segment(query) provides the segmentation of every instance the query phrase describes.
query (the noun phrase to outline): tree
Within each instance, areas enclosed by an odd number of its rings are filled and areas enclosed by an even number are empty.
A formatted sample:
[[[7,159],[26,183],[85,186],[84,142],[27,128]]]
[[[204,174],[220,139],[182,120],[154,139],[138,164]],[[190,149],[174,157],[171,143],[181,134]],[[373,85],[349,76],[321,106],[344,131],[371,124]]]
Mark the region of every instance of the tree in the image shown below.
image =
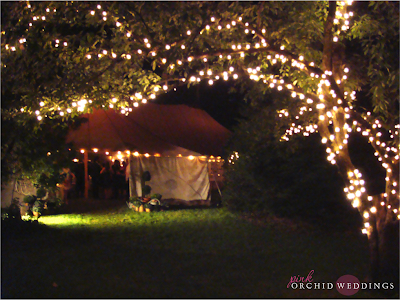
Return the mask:
[[[287,123],[276,115],[276,107],[282,106],[285,99],[285,93],[275,93],[263,95],[271,102],[266,106],[265,101],[260,101],[249,107],[242,113],[243,117],[233,131],[233,135],[227,147],[233,153],[229,158],[230,167],[226,169],[223,197],[224,204],[230,209],[241,212],[250,212],[262,216],[270,215],[287,218],[295,221],[300,220],[316,225],[323,230],[341,230],[338,228],[354,229],[358,230],[362,224],[358,214],[347,200],[343,192],[344,184],[339,175],[335,166],[327,161],[325,149],[317,132],[312,133],[308,136],[298,135],[293,136],[289,141],[282,142],[281,137],[285,134]]]
[[[19,115],[9,119],[2,119],[2,153],[1,157],[2,163],[2,183],[18,179],[22,176],[22,178],[27,178],[40,185],[47,185],[43,181],[43,176],[59,179],[59,172],[60,168],[65,167],[71,164],[74,153],[65,144],[65,138],[68,128],[67,124],[56,122],[45,118],[39,125],[36,118]]]
[[[399,15],[398,5],[392,2],[331,2],[50,2],[28,2],[2,3],[2,99],[2,119],[12,118],[18,115],[35,115],[40,123],[45,118],[68,118],[94,107],[115,108],[126,114],[140,104],[153,100],[160,94],[186,84],[193,85],[206,79],[211,86],[215,81],[232,79],[242,83],[252,79],[257,89],[273,89],[290,91],[293,101],[276,113],[287,123],[288,129],[281,139],[286,140],[296,132],[307,134],[307,130],[317,130],[328,154],[328,160],[337,167],[344,181],[347,198],[360,213],[364,220],[363,233],[368,235],[374,255],[374,274],[381,278],[398,274],[395,249],[389,249],[394,238],[398,239],[399,205],[398,185],[399,181],[398,67]],[[361,170],[355,168],[348,151],[350,134],[361,134],[367,138],[386,171],[386,190],[379,196],[368,195]]]

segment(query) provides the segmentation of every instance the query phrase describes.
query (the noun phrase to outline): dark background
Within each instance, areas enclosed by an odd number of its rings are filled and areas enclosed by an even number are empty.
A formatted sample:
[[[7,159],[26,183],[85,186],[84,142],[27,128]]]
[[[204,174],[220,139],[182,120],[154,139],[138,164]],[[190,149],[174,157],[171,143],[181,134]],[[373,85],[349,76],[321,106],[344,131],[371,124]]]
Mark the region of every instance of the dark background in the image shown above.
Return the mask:
[[[203,109],[212,117],[223,126],[232,131],[234,126],[236,125],[240,116],[240,111],[247,105],[243,99],[245,96],[238,92],[232,93],[229,92],[233,85],[233,84],[228,81],[217,80],[211,87],[207,82],[202,82],[192,87],[188,88],[185,86],[177,87],[176,91],[172,91],[158,96],[155,102],[161,104],[185,104],[191,107]]]

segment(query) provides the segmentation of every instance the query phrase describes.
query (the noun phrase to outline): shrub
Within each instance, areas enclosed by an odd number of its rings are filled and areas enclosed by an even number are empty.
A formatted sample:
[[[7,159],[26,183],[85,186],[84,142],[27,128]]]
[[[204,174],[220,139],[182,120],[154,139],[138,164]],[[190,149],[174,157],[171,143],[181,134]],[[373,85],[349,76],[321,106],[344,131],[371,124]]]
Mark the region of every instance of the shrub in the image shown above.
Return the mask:
[[[35,212],[39,212],[37,213],[42,214],[44,209],[44,202],[40,200],[36,200],[38,201],[35,201],[34,206],[33,204],[32,211]]]
[[[154,194],[149,197],[152,199],[156,199],[161,200],[162,196],[161,194],[157,193]]]
[[[24,203],[31,204],[33,205],[36,200],[36,197],[32,195],[28,195],[24,197],[23,200]]]
[[[344,184],[337,172],[337,169],[326,160],[326,152],[317,133],[307,137],[297,136],[292,136],[289,141],[281,141],[281,137],[284,132],[273,116],[276,112],[268,112],[264,110],[254,114],[246,121],[242,121],[236,130],[229,146],[230,150],[239,153],[231,158],[233,163],[228,166],[226,174],[226,186],[223,193],[223,202],[229,209],[244,212],[256,212],[273,214],[278,217],[299,218],[317,220],[321,221],[322,217],[326,222],[330,218],[333,223],[337,220],[339,214],[357,216],[357,214],[345,198],[343,191]]]
[[[62,199],[59,197],[54,197],[50,198],[47,202],[47,208],[53,210],[61,206],[63,203]]]
[[[19,201],[18,198],[14,198],[13,200],[12,198],[11,204],[7,207],[3,209],[2,207],[2,220],[13,220],[11,221],[17,220],[17,221],[21,220],[20,207]]]
[[[135,196],[136,197],[130,197],[128,201],[129,202],[133,203],[138,200],[139,200],[139,197]]]
[[[41,187],[42,188],[38,188],[36,192],[37,199],[38,198],[44,198],[46,196],[47,192],[45,188]]]

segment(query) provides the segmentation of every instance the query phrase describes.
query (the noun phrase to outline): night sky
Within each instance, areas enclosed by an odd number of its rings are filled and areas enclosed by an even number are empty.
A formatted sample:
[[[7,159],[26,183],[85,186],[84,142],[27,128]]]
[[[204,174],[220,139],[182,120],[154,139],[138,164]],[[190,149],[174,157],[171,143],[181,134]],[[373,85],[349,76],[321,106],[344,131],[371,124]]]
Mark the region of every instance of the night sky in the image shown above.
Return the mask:
[[[211,86],[206,82],[202,82],[192,87],[188,88],[184,86],[179,87],[174,91],[158,96],[155,102],[162,104],[185,104],[191,107],[203,109],[218,122],[231,131],[240,116],[240,111],[245,105],[243,97],[240,93],[229,93],[229,89],[233,86],[232,83],[220,80],[216,82]]]

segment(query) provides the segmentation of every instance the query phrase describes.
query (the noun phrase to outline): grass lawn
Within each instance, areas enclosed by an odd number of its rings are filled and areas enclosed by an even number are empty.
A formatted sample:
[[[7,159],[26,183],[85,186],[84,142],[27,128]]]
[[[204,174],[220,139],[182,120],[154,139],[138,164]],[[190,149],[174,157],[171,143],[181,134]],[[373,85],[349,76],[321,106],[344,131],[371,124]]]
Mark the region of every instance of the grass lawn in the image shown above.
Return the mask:
[[[366,237],[358,233],[332,233],[313,231],[300,228],[295,229],[276,223],[254,223],[229,212],[225,208],[185,209],[151,213],[139,213],[128,209],[124,203],[100,204],[90,201],[76,206],[82,210],[75,210],[73,205],[63,214],[40,217],[39,222],[47,225],[26,228],[18,231],[2,227],[2,298],[345,298],[334,288],[330,290],[294,290],[286,288],[291,276],[305,276],[314,269],[313,282],[335,282],[342,275],[351,274],[365,282],[368,272],[368,251]],[[352,298],[381,298],[383,295],[360,291]]]

